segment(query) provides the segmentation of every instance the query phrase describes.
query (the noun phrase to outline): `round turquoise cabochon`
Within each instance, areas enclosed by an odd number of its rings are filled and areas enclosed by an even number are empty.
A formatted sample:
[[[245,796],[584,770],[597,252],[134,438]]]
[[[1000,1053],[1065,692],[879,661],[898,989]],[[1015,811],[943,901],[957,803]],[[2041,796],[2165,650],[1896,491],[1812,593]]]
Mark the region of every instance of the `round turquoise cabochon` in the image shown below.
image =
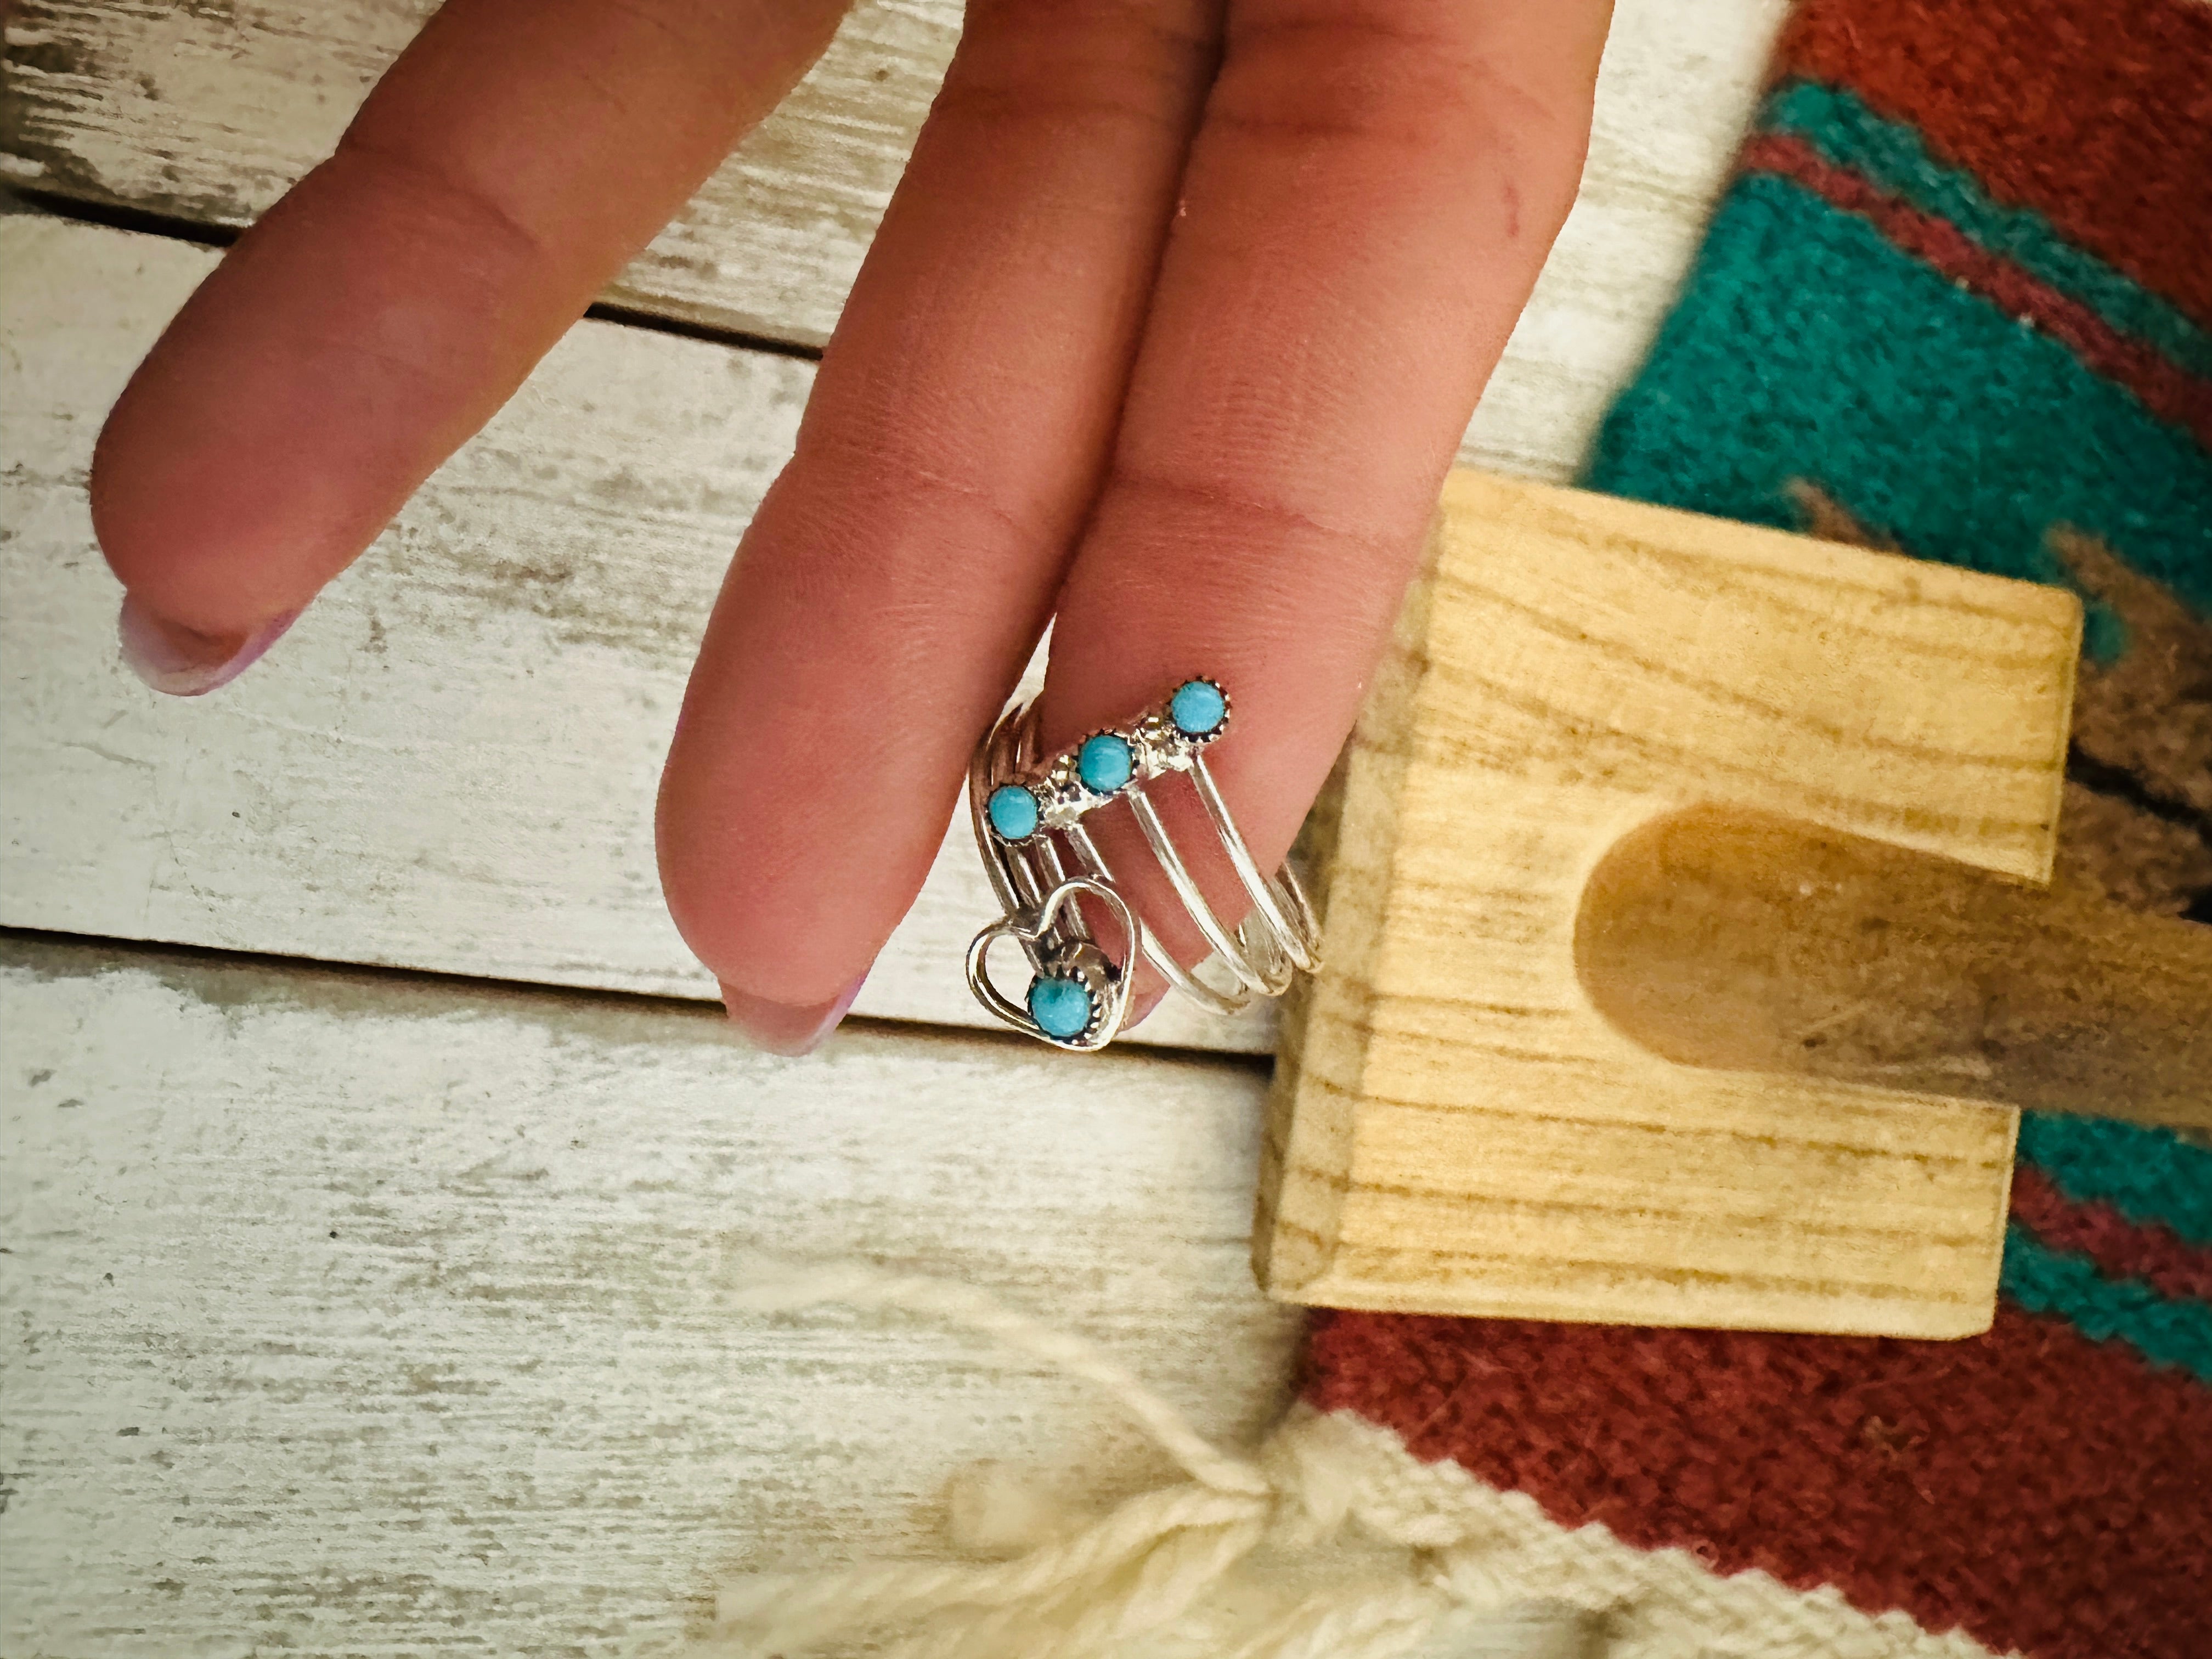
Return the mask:
[[[1225,697],[1217,687],[1204,680],[1194,680],[1182,684],[1174,694],[1170,707],[1170,717],[1178,729],[1190,737],[1204,737],[1218,728],[1226,713]]]
[[[1034,980],[1027,998],[1031,1016],[1042,1030],[1054,1037],[1064,1040],[1076,1037],[1089,1025],[1092,1013],[1090,994],[1085,986],[1074,979],[1052,977]]]
[[[1084,785],[1101,794],[1110,794],[1129,782],[1133,771],[1133,753],[1127,739],[1115,733],[1100,733],[1085,740],[1078,752],[1078,770]]]
[[[1011,842],[1024,841],[1035,833],[1039,823],[1039,810],[1035,796],[1027,788],[1007,784],[994,790],[988,798],[985,808],[993,830],[1003,839]]]

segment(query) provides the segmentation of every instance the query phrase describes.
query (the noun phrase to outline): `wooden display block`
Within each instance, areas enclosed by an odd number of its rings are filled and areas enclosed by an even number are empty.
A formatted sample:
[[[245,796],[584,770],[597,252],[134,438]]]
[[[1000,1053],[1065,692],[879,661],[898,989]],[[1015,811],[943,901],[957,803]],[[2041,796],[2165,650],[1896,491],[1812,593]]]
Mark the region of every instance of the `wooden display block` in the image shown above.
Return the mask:
[[[1458,472],[1445,489],[1430,574],[1413,594],[1349,753],[1324,895],[1328,969],[1290,1008],[1270,1115],[1255,1255],[1261,1283],[1278,1298],[1326,1305],[1482,1316],[1955,1337],[1984,1329],[1992,1316],[2017,1115],[2010,1108],[1827,1080],[1674,1065],[1607,1024],[1577,978],[1577,914],[1591,873],[1624,836],[1701,802],[1751,809],[1932,853],[2034,883],[2051,875],[2081,614],[2067,592],[1593,495]]]

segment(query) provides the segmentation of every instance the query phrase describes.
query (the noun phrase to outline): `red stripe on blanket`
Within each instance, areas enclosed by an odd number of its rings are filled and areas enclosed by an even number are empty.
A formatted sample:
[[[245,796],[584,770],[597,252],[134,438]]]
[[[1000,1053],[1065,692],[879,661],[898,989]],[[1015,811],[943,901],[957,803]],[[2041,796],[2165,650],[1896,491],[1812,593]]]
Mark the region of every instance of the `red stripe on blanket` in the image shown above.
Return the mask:
[[[2212,1301],[2212,1251],[2193,1246],[2165,1226],[2134,1223],[2106,1203],[2071,1203],[2049,1178],[2025,1163],[2016,1167],[2011,1190],[2011,1214],[2050,1247],[2087,1254],[2107,1279],[2138,1279],[2169,1297]]]
[[[2212,449],[2212,385],[2186,374],[2148,345],[2118,331],[2091,309],[2045,283],[2010,261],[1980,246],[1948,222],[1884,193],[1860,173],[1827,162],[1807,141],[1794,135],[1771,133],[1754,137],[1744,148],[1740,164],[1746,172],[1769,172],[1790,178],[1833,205],[1870,220],[1889,242],[2068,346],[2087,367],[2128,388],[2155,415],[2193,432],[2199,442]]]
[[[2179,1371],[2154,1370],[2122,1344],[2095,1344],[2063,1322],[2032,1317],[2002,1302],[1990,1334],[1955,1343],[1321,1312],[1310,1331],[1305,1398],[1322,1411],[1348,1410],[1397,1431],[1421,1460],[1454,1460],[1482,1481],[1528,1492],[1565,1526],[1600,1522],[1635,1547],[1687,1549],[1724,1575],[1758,1568],[1800,1589],[1829,1583],[1867,1613],[1901,1609],[1933,1632],[1962,1627],[1988,1647],[2050,1659],[2201,1659],[2212,1647],[2206,1540],[2212,1537],[2212,1393]]]
[[[2212,8],[2200,0],[2040,0],[2028,6],[1989,4],[1987,0],[1804,0],[1778,45],[1776,72],[1851,88],[1881,113],[1911,124],[1947,159],[1972,171],[2000,199],[2039,210],[2070,239],[2172,299],[2203,322],[2212,323],[2212,192],[2203,182],[2212,176]]]

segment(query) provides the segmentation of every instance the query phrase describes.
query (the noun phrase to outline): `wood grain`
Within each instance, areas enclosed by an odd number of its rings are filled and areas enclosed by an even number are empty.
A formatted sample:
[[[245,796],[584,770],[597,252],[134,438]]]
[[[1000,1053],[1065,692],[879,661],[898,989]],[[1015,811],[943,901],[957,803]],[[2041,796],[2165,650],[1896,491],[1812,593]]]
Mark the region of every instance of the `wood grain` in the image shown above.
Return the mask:
[[[1678,807],[1705,799],[1759,808],[2039,881],[2051,870],[2080,614],[2069,594],[1612,499],[1457,473],[1446,492],[1434,556],[1353,743],[1326,901],[1328,969],[1290,1019],[1273,1100],[1255,1258],[1272,1291],[1308,1303],[1478,1315],[1940,1335],[1983,1329],[1993,1306],[2015,1114],[1893,1091],[1672,1066],[1605,1022],[1576,974],[1576,918],[1592,869],[1626,834]]]
[[[1661,817],[1618,842],[1589,878],[1577,919],[1577,973],[1596,1009],[1652,1052],[1682,1064],[1812,1076],[2040,1109],[2212,1132],[2212,928],[2119,905],[2077,885],[2031,886],[1958,861],[1742,808],[1697,806]]]
[[[10,926],[699,998],[715,992],[666,919],[655,870],[650,814],[658,771],[691,659],[732,547],[790,447],[813,369],[787,357],[592,322],[574,330],[502,414],[430,482],[362,562],[333,585],[266,662],[216,697],[183,702],[150,694],[113,659],[114,586],[91,534],[84,485],[93,438],[122,381],[214,256],[167,240],[19,215],[0,220],[0,386],[11,464],[0,490],[0,653],[16,668],[0,690],[0,921]],[[958,1025],[986,1023],[962,977],[968,938],[999,912],[963,823],[954,823],[917,904],[880,957],[858,1006],[861,1013]],[[1261,1052],[1273,1044],[1267,1012],[1223,1021],[1177,1000],[1148,1020],[1131,1041]]]
[[[806,1063],[752,1054],[711,1012],[611,998],[416,982],[398,976],[107,951],[0,940],[5,1317],[0,1653],[56,1659],[149,1659],[273,1652],[509,1655],[620,1652],[626,1639],[697,1620],[715,1580],[732,1571],[941,1551],[939,1490],[957,1468],[990,1456],[1040,1467],[1067,1498],[1118,1496],[1166,1472],[1084,1389],[939,1328],[831,1315],[775,1321],[731,1315],[718,1291],[740,1252],[869,1258],[976,1281],[1109,1346],[1218,1437],[1249,1440],[1281,1410],[1296,1316],[1261,1298],[1243,1266],[1263,1080],[1256,1068],[1118,1052],[1076,1064],[1013,1040],[851,1030]]]
[[[7,21],[8,98],[0,106],[0,164],[17,183],[58,198],[228,228],[249,222],[331,148],[362,96],[432,9],[426,0],[268,0],[254,5],[168,6],[99,0],[19,0]],[[1620,0],[1603,64],[1584,188],[1466,439],[1466,459],[1515,473],[1563,479],[1577,467],[1606,404],[1640,360],[1686,270],[1759,85],[1765,55],[1787,0],[1712,0],[1687,9],[1660,0]],[[958,35],[957,0],[865,0],[793,99],[753,135],[603,297],[640,312],[805,344],[826,341]]]

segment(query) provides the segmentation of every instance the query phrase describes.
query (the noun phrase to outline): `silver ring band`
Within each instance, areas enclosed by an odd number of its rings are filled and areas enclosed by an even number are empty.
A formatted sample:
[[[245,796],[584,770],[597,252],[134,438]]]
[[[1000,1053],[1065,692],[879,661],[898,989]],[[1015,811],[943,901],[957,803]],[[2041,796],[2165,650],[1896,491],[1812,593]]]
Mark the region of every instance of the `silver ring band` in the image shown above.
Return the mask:
[[[1319,929],[1308,898],[1288,863],[1272,878],[1261,873],[1206,764],[1204,750],[1225,733],[1231,709],[1225,691],[1211,678],[1190,678],[1128,724],[1090,734],[1066,750],[1045,757],[1036,745],[1034,703],[1012,707],[978,744],[969,771],[969,804],[975,839],[1004,914],[970,941],[966,966],[970,991],[996,1018],[1054,1047],[1091,1052],[1110,1043],[1127,1019],[1133,963],[1140,954],[1177,990],[1218,1014],[1237,1013],[1256,998],[1280,996],[1297,972],[1319,969]],[[1179,963],[1129,903],[1084,821],[1091,811],[1125,800],[1172,891],[1228,975],[1225,985]],[[1217,917],[1171,838],[1146,786],[1174,772],[1186,773],[1252,908],[1232,931]],[[1022,947],[1032,976],[1025,1003],[1015,1003],[988,976],[990,948],[1008,935]],[[1096,938],[1077,899],[1097,900],[1120,933],[1111,951]]]

